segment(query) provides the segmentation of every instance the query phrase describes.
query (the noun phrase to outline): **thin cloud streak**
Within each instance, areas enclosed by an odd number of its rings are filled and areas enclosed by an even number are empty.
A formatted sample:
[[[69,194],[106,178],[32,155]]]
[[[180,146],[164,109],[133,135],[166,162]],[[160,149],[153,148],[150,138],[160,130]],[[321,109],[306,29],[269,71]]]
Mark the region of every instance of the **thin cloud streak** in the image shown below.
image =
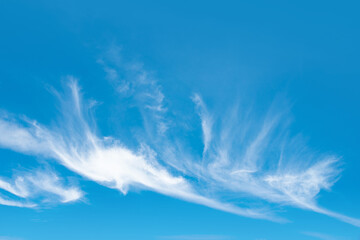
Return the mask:
[[[158,237],[158,239],[171,240],[221,240],[232,239],[234,238],[230,236],[218,235],[176,235],[172,236],[162,236]]]
[[[0,236],[0,240],[25,240],[22,238],[12,237],[4,236]]]
[[[193,94],[195,95],[191,98],[195,104],[197,108],[198,113],[201,120],[201,123],[203,135],[203,140],[204,144],[203,155],[207,152],[212,136],[212,129],[213,121],[207,110],[207,109],[202,99],[198,94]]]
[[[302,232],[302,234],[308,236],[322,240],[339,240],[344,239],[346,238],[340,237],[336,237],[326,234],[315,232]]]

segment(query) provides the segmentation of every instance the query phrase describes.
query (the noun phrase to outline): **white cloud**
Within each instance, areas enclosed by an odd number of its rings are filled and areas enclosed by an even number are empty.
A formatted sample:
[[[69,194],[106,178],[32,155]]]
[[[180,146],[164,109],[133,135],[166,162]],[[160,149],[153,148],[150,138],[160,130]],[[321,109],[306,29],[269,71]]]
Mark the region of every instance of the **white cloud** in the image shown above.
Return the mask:
[[[4,137],[4,142],[2,146],[6,147],[10,146],[13,150],[25,153],[48,156],[55,159],[61,164],[73,171],[89,179],[97,182],[105,186],[119,190],[125,194],[131,186],[134,187],[153,191],[228,212],[251,217],[277,220],[281,219],[252,209],[244,209],[227,203],[223,203],[206,197],[199,194],[190,183],[184,177],[172,175],[165,167],[160,165],[156,159],[152,159],[151,154],[147,154],[146,151],[133,152],[118,141],[107,138],[103,139],[96,136],[90,129],[82,113],[85,110],[81,104],[81,96],[77,85],[71,77],[70,82],[70,90],[72,98],[71,103],[62,100],[63,104],[69,104],[62,109],[67,109],[66,120],[63,121],[69,125],[61,125],[54,129],[50,129],[32,122],[27,128],[19,124],[9,124],[6,120],[2,120],[3,124],[9,129]],[[60,195],[62,193],[62,201],[66,202],[81,196],[72,190],[64,191],[54,186],[54,182],[49,181],[54,178],[43,178],[47,180],[40,184],[40,182],[34,183],[32,178],[27,178],[28,182],[35,184],[38,189]],[[11,145],[5,141],[5,139],[13,139],[13,134],[20,132],[37,143],[34,150],[30,142],[25,147],[21,140],[17,141],[11,141]],[[14,194],[21,196],[26,196],[28,188],[23,189],[17,188],[10,189],[5,183],[4,186]],[[73,109],[70,113],[69,115],[69,109]]]
[[[36,207],[36,204],[33,204],[19,201],[6,199],[0,196],[0,204],[3,205],[16,207],[20,207],[31,208]]]
[[[33,153],[35,154],[40,153],[44,153],[48,150],[43,146],[45,145],[40,139],[36,137],[37,134],[35,122],[32,128],[24,128],[23,126],[19,126],[17,123],[5,118],[5,116],[1,116],[0,121],[0,145],[9,149],[20,151],[26,153]],[[7,136],[11,136],[11,139],[7,138]]]
[[[329,190],[336,181],[340,171],[337,163],[339,158],[332,155],[321,155],[313,153],[297,141],[286,136],[286,124],[282,124],[281,117],[285,114],[269,111],[262,121],[252,118],[248,113],[241,117],[241,111],[235,109],[227,115],[223,113],[210,113],[200,96],[196,94],[192,97],[201,121],[203,136],[203,153],[200,158],[183,146],[181,140],[167,132],[166,117],[167,110],[164,106],[164,95],[156,80],[153,80],[141,65],[133,64],[125,66],[127,78],[120,79],[119,69],[123,67],[121,58],[116,56],[116,51],[108,58],[113,59],[112,66],[103,59],[99,60],[117,88],[122,87],[120,93],[130,97],[143,115],[145,133],[157,141],[141,142],[138,150],[131,149],[124,143],[113,137],[102,137],[96,134],[87,113],[92,106],[83,99],[77,82],[73,77],[69,77],[69,90],[67,95],[57,94],[62,104],[62,116],[57,127],[48,127],[29,120],[24,121],[14,120],[4,115],[0,117],[0,146],[22,153],[55,159],[60,164],[88,179],[110,188],[116,189],[125,194],[132,188],[149,190],[216,209],[248,217],[281,221],[285,220],[277,217],[267,208],[256,209],[252,208],[252,200],[289,205],[327,215],[360,227],[360,221],[325,209],[317,205],[316,198],[321,190]],[[33,185],[41,192],[46,192],[56,196],[64,203],[82,198],[81,192],[76,188],[67,188],[61,185],[56,177],[48,174],[35,178],[27,177],[26,182]],[[18,184],[16,178],[13,183],[4,180],[0,181],[0,188],[19,197],[26,198],[35,192],[23,184]],[[224,198],[244,199],[242,208]],[[0,198],[0,203],[10,205],[23,204],[17,202]],[[41,184],[33,179],[42,179]],[[110,73],[106,69],[112,67]]]
[[[83,193],[76,187],[72,186],[68,187],[63,184],[61,179],[53,172],[49,170],[43,171],[38,170],[33,173],[22,173],[12,179],[0,178],[0,189],[10,194],[6,199],[0,196],[0,204],[9,206],[28,207],[32,208],[38,206],[37,202],[59,202],[66,203],[75,201],[81,199]]]

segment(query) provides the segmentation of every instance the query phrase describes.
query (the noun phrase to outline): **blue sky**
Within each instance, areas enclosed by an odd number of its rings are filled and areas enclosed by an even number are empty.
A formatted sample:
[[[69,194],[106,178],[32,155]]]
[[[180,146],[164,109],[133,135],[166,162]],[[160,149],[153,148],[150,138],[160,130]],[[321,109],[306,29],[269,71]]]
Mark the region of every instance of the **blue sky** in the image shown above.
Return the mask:
[[[221,240],[225,239],[274,240],[289,239],[358,240],[360,236],[359,150],[360,122],[359,68],[360,42],[358,3],[354,1],[291,2],[233,1],[1,1],[0,6],[1,46],[0,65],[0,240],[85,239]]]

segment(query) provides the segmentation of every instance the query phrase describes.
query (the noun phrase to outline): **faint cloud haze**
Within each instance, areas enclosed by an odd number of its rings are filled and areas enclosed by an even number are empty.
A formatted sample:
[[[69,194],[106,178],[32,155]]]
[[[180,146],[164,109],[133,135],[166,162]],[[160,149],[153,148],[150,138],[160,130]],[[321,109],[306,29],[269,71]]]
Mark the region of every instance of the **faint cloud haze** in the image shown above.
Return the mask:
[[[328,234],[321,233],[315,232],[302,232],[302,234],[308,236],[322,240],[350,240],[350,238],[337,236],[332,236]]]

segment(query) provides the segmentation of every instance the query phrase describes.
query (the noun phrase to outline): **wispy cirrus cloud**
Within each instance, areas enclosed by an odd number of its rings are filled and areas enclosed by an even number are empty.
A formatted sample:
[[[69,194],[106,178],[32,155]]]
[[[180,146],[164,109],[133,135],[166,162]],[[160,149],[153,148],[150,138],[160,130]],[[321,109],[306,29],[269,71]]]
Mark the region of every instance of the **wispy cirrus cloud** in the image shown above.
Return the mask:
[[[41,125],[33,121],[29,121],[22,123],[3,119],[0,123],[3,129],[9,129],[0,141],[2,146],[23,153],[43,156],[55,159],[62,165],[86,178],[97,182],[105,186],[116,189],[126,194],[130,187],[155,191],[164,194],[232,213],[249,216],[256,218],[277,219],[277,218],[256,210],[250,209],[244,209],[228,203],[223,203],[199,194],[191,183],[185,178],[179,175],[175,176],[164,166],[160,165],[153,155],[146,148],[142,148],[135,152],[127,148],[117,140],[109,138],[99,138],[91,129],[87,122],[83,113],[87,110],[86,105],[82,100],[80,91],[76,81],[70,77],[69,80],[69,93],[72,99],[70,102],[61,100],[62,104],[68,104],[62,108],[67,110],[63,120],[58,127],[51,129]],[[21,140],[17,141],[6,141],[6,139],[15,139],[20,133],[27,137],[29,143],[24,144]],[[30,144],[32,140],[35,144]]]
[[[37,207],[38,202],[47,203],[57,203],[55,202],[67,203],[79,200],[84,195],[76,186],[66,186],[60,177],[50,170],[37,170],[33,172],[19,173],[13,179],[0,178],[0,190],[8,195],[3,197],[0,193],[0,204],[11,206],[26,207]]]
[[[287,124],[282,123],[283,112],[269,110],[261,124],[257,123],[251,125],[247,119],[243,125],[247,127],[237,140],[234,135],[242,131],[242,120],[236,117],[237,109],[230,116],[231,121],[225,120],[223,125],[214,132],[207,124],[202,124],[204,136],[210,132],[213,136],[213,142],[203,140],[208,152],[204,157],[208,164],[203,166],[203,178],[222,189],[235,194],[253,196],[270,202],[289,205],[327,215],[356,226],[360,226],[360,220],[336,213],[318,206],[315,199],[321,190],[330,190],[331,186],[336,182],[341,171],[339,164],[339,157],[333,155],[319,154],[314,154],[295,138],[289,139],[285,128]],[[198,94],[197,107],[203,108],[203,113],[208,111]],[[201,122],[207,122],[209,118],[207,114],[200,114]],[[219,115],[220,122],[228,117]]]
[[[119,54],[119,48],[110,50],[99,62],[118,93],[128,98],[132,105],[137,107],[142,115],[144,133],[149,137],[140,139],[138,149],[131,149],[127,144],[127,139],[120,139],[115,136],[103,137],[95,131],[94,120],[89,115],[92,105],[84,99],[76,78],[69,76],[67,89],[64,94],[56,93],[62,105],[62,111],[57,126],[45,126],[29,119],[24,120],[11,118],[5,115],[0,116],[0,146],[18,152],[53,159],[70,170],[88,179],[110,188],[116,189],[125,194],[133,188],[154,191],[159,193],[224,211],[248,217],[281,221],[285,221],[273,213],[267,203],[292,206],[328,215],[356,226],[360,226],[360,220],[336,213],[318,206],[316,198],[321,190],[329,190],[338,178],[340,172],[338,156],[313,153],[296,137],[290,137],[287,130],[286,111],[276,111],[272,108],[261,117],[255,117],[238,107],[224,111],[212,111],[205,103],[199,94],[193,95],[194,113],[198,113],[202,129],[203,150],[198,156],[182,145],[184,139],[180,139],[167,123],[168,109],[164,107],[164,95],[158,82],[139,64],[124,64]],[[82,196],[71,191],[64,195],[59,195],[62,191],[39,185],[38,188],[57,195],[62,199],[77,199]],[[17,196],[23,193],[14,183],[4,182],[2,188]],[[254,207],[253,202],[261,203],[262,208]],[[235,203],[240,199],[244,200],[241,206]]]
[[[144,125],[145,129],[149,135],[163,135],[168,128],[168,120],[163,116],[167,111],[164,101],[164,96],[161,86],[151,72],[145,69],[142,63],[134,61],[126,61],[121,55],[121,47],[114,45],[112,45],[101,55],[97,61],[103,68],[107,79],[113,86],[119,95],[124,99],[131,100],[131,105],[136,106],[143,116]]]
[[[206,153],[209,147],[211,141],[212,135],[212,129],[213,121],[202,99],[198,94],[194,94],[192,98],[196,106],[199,116],[200,116],[202,129],[203,135],[203,142],[204,144],[203,155]]]

